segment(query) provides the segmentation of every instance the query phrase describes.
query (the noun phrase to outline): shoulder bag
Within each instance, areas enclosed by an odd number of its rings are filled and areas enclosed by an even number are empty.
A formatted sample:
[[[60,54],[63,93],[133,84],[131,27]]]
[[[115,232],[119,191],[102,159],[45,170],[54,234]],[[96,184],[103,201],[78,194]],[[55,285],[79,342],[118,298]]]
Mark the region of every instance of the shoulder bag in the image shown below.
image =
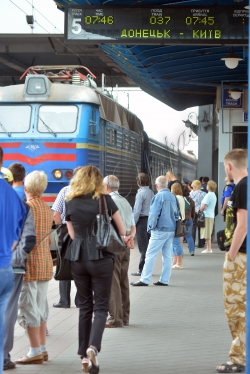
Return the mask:
[[[73,280],[73,278],[71,272],[71,262],[70,260],[65,258],[65,255],[67,251],[70,247],[72,240],[69,235],[70,234],[66,233],[63,238],[63,244],[62,242],[61,251],[57,246],[57,258],[56,267],[54,275],[55,280]]]
[[[188,230],[185,223],[185,220],[182,220],[182,216],[180,210],[178,199],[177,200],[176,196],[175,196],[178,209],[179,213],[179,218],[176,222],[176,228],[174,237],[183,237],[187,235],[188,234]]]
[[[97,225],[95,234],[96,238],[96,249],[101,251],[105,253],[116,255],[122,253],[126,250],[126,246],[122,238],[113,224],[111,218],[108,213],[107,203],[105,195],[101,195],[99,199],[99,213],[96,218]],[[102,211],[102,206],[101,201],[104,200],[104,214]]]
[[[199,211],[197,215],[197,227],[202,228],[206,227],[205,226],[205,216],[203,211]]]

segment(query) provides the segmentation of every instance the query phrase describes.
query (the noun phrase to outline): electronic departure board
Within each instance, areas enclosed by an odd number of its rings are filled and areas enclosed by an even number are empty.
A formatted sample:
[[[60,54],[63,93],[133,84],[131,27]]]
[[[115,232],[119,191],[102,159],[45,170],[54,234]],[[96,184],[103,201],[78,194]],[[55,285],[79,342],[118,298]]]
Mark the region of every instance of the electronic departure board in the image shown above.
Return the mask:
[[[79,6],[69,6],[65,8],[65,37],[66,41],[81,41],[87,43],[139,44],[212,44],[231,44],[229,45],[237,44],[248,45],[248,23],[249,11],[243,7],[235,6],[225,6],[173,7],[165,6],[137,7]]]

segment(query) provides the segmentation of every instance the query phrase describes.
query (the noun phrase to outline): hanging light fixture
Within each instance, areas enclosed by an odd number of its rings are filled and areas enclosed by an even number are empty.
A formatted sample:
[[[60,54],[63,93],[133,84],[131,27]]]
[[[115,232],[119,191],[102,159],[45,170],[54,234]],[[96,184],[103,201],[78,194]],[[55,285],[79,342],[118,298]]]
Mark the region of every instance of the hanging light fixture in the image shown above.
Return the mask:
[[[230,90],[230,94],[232,98],[232,99],[237,100],[239,100],[240,99],[243,92],[242,90],[238,89],[232,89]]]
[[[239,61],[244,60],[233,53],[235,52],[231,51],[228,55],[223,58],[220,59],[225,61],[225,65],[230,69],[233,69],[237,67],[239,62]]]

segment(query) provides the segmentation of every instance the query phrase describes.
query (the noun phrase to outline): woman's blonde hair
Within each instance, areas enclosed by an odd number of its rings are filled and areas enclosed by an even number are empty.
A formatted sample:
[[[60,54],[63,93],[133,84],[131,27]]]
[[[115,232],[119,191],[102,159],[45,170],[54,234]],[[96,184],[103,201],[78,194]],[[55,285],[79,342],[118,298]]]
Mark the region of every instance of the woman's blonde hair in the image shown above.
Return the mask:
[[[29,193],[34,196],[41,196],[47,187],[47,175],[42,171],[33,171],[26,176],[24,182],[25,190]]]
[[[92,165],[88,165],[80,168],[76,173],[71,180],[70,184],[70,188],[68,194],[66,195],[66,199],[71,199],[78,196],[85,195],[92,193],[93,194],[92,198],[99,198],[102,193],[104,192],[103,177],[101,173],[98,168]]]
[[[194,180],[191,185],[192,187],[196,187],[198,190],[201,189],[201,182],[198,180]]]
[[[214,180],[209,180],[207,183],[207,190],[213,192],[216,190],[217,186],[216,182],[212,181]]]
[[[182,193],[182,188],[180,184],[176,182],[177,183],[172,184],[171,188],[171,192],[175,195],[181,195],[182,197],[183,191]]]

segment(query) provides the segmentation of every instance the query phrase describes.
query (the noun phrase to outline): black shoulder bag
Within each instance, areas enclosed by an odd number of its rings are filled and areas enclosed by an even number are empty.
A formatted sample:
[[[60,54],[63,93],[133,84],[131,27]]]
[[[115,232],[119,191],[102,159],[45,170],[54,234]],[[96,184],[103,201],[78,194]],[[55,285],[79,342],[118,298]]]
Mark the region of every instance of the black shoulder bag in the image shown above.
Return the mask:
[[[197,227],[202,228],[206,227],[205,226],[205,216],[203,211],[199,211],[197,215]]]
[[[125,252],[126,246],[122,238],[113,224],[111,218],[108,213],[107,203],[105,195],[101,195],[99,199],[99,213],[96,218],[97,228],[96,226],[96,231],[94,234],[96,237],[96,249],[106,253],[115,255]],[[104,200],[104,214],[102,211],[102,206],[101,201]]]

